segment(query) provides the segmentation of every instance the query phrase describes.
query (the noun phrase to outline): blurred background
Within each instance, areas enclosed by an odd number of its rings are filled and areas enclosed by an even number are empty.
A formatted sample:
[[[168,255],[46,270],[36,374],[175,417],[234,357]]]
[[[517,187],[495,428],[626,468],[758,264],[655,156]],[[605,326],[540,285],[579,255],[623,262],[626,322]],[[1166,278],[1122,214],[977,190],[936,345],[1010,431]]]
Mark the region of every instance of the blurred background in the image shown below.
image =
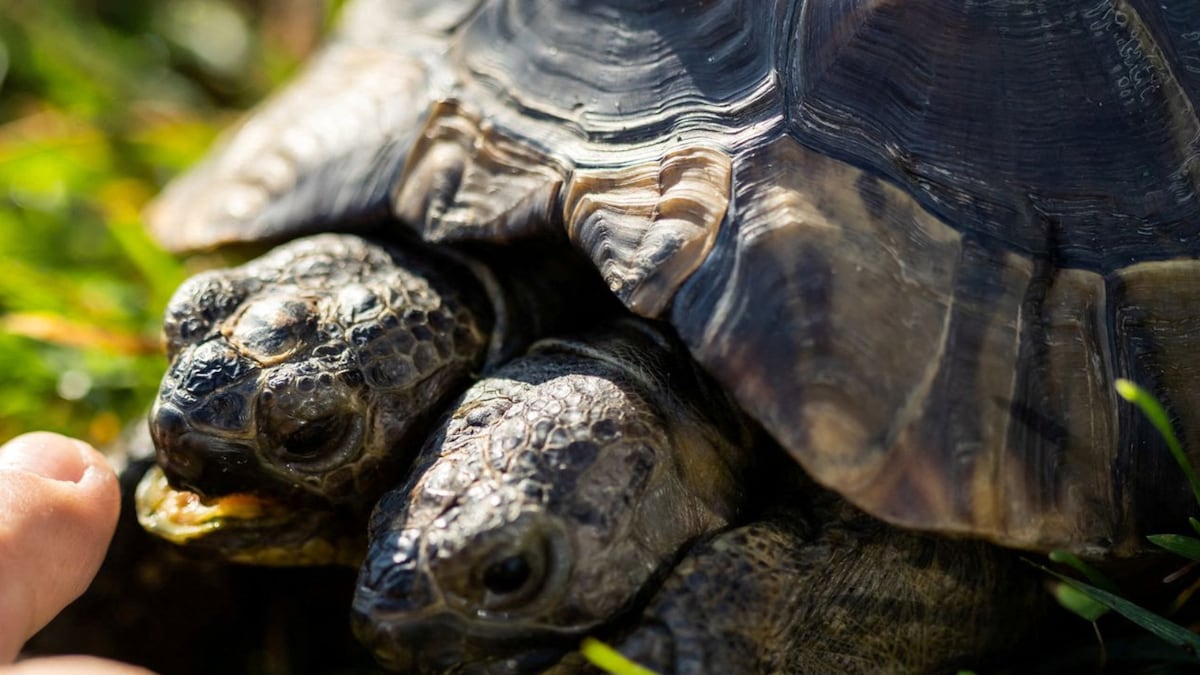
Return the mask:
[[[158,249],[143,232],[139,213],[167,180],[196,161],[223,128],[290,75],[334,22],[341,2],[334,0],[0,0],[0,442],[31,429],[49,429],[105,445],[150,405],[165,363],[158,344],[161,312],[172,291],[201,262],[180,261]]]

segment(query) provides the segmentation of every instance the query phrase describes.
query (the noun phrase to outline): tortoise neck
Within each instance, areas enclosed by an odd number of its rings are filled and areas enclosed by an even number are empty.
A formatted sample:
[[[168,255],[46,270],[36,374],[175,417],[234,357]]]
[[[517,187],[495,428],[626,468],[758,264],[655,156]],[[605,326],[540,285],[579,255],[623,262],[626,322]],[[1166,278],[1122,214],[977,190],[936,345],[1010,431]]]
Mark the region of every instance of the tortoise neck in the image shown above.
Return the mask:
[[[619,302],[603,285],[591,264],[564,241],[544,241],[538,240],[501,247],[478,247],[461,257],[487,294],[493,310],[494,328],[485,363],[485,372],[524,352],[530,344],[540,338],[601,324],[624,312]]]

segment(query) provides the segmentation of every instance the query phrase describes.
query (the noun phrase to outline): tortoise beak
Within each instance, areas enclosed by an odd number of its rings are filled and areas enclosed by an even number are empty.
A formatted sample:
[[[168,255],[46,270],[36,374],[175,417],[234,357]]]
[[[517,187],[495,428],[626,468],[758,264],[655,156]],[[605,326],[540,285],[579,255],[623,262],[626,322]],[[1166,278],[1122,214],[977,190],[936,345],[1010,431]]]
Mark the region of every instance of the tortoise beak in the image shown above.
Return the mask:
[[[367,614],[361,613],[356,602],[352,618],[352,628],[357,639],[369,648],[379,663],[387,670],[400,672],[427,673],[444,672],[461,661],[462,651],[446,641],[437,639],[438,635],[430,626],[417,623],[392,623],[384,627],[370,620]]]
[[[390,670],[417,673],[461,672],[500,675],[542,671],[557,662],[577,638],[528,634],[519,628],[497,627],[475,621],[446,606],[433,586],[433,582],[420,566],[420,546],[416,537],[393,536],[383,539],[375,538],[361,569],[351,611],[352,628],[357,639],[369,648],[381,665]]]
[[[169,404],[159,404],[154,410],[149,421],[151,435],[156,448],[157,460],[171,486],[209,497],[245,492],[255,492],[262,483],[252,465],[253,452],[251,448],[213,437],[192,428],[184,415]]]
[[[451,637],[462,633],[443,625],[444,621],[430,621],[428,614],[439,616],[436,596],[430,580],[420,569],[420,549],[417,537],[393,536],[375,539],[361,570],[352,606],[352,627],[357,638],[372,651],[378,661],[387,669],[403,672],[443,672],[463,659],[463,650]]]
[[[552,640],[547,643],[531,638],[510,643],[482,641],[472,634],[469,623],[451,612],[438,611],[380,622],[378,617],[372,619],[360,586],[352,613],[352,626],[356,638],[370,649],[378,662],[387,670],[412,673],[435,673],[456,672],[486,675],[513,675],[530,672],[541,672],[561,659],[568,647]]]

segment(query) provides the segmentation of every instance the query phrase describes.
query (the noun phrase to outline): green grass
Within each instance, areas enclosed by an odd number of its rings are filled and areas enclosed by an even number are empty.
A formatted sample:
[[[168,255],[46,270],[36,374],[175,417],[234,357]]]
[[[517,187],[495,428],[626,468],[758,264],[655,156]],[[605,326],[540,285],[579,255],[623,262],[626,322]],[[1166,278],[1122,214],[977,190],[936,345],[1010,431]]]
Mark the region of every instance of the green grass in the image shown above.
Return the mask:
[[[655,671],[646,668],[630,660],[613,648],[605,643],[594,638],[589,637],[584,639],[581,645],[581,653],[591,664],[612,675],[656,675]]]
[[[1055,591],[1056,598],[1064,608],[1093,623],[1111,611],[1120,615],[1167,643],[1181,648],[1194,658],[1200,657],[1200,636],[1193,631],[1126,599],[1114,583],[1093,567],[1074,555],[1064,551],[1054,551],[1050,556],[1051,560],[1074,569],[1086,578],[1086,582],[1047,568],[1042,568],[1060,582]],[[1198,506],[1200,506],[1200,482],[1172,426],[1166,410],[1149,392],[1128,380],[1120,379],[1114,384],[1118,394],[1141,411],[1162,436],[1170,453],[1189,482]],[[1159,534],[1146,537],[1150,542],[1190,562],[1200,561],[1200,539],[1180,534]],[[1174,602],[1176,611],[1186,602],[1193,588],[1189,589]],[[1191,528],[1200,534],[1200,520],[1188,518]]]
[[[157,248],[144,234],[139,214],[148,200],[174,175],[196,161],[223,127],[285,77],[312,47],[336,4],[305,0],[284,3],[220,0],[128,0],[118,3],[58,0],[9,0],[0,14],[0,441],[32,429],[51,429],[104,444],[150,404],[165,364],[158,343],[162,307],[189,269]]]

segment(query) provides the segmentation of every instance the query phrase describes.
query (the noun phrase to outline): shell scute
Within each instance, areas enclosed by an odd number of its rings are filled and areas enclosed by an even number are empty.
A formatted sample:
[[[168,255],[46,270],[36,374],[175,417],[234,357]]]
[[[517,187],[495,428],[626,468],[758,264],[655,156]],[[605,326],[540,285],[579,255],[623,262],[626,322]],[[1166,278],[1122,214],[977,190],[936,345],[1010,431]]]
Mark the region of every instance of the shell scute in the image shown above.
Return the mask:
[[[1200,28],[1200,8],[1184,3],[1103,2],[1059,6],[1041,2],[972,3],[859,1],[844,3],[803,3],[784,68],[789,132],[809,146],[878,173],[912,193],[922,205],[957,228],[1059,265],[1108,272],[1136,259],[1200,255],[1194,226],[1200,216],[1195,164],[1200,145],[1200,123],[1194,110],[1200,75],[1193,62]]]

